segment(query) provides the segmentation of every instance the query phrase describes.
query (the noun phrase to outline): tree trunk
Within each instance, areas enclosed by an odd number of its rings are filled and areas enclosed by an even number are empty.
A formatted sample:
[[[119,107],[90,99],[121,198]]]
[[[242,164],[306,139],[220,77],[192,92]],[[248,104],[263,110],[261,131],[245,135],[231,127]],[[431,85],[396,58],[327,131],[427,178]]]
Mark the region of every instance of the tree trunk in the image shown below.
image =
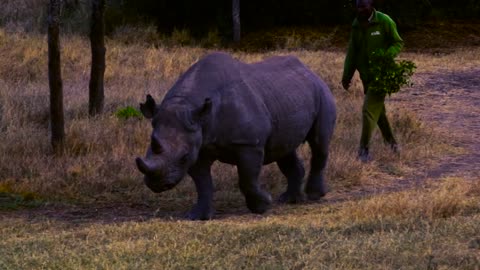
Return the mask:
[[[48,73],[50,93],[50,110],[51,132],[51,143],[55,151],[57,152],[63,148],[65,135],[64,128],[63,96],[63,91],[61,73],[60,44],[59,39],[59,25],[61,4],[61,0],[50,0],[48,12]]]
[[[89,87],[89,113],[91,117],[103,111],[104,101],[104,83],[105,61],[105,56],[106,50],[104,40],[105,27],[104,22],[105,0],[92,0],[92,6],[91,29],[90,37],[92,58],[91,65],[91,73]]]
[[[241,33],[240,14],[240,0],[232,0],[232,9],[233,29],[233,36],[234,42],[239,42],[241,37]]]

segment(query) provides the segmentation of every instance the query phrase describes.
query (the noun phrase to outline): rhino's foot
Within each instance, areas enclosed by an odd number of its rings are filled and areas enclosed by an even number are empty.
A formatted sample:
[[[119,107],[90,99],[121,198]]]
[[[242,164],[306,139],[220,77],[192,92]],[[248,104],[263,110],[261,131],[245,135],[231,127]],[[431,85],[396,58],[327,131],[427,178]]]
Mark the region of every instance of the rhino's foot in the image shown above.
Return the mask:
[[[248,209],[253,213],[259,214],[263,214],[264,213],[270,208],[272,203],[272,199],[270,195],[268,193],[262,192],[263,193],[247,196],[246,197],[246,201]]]
[[[186,215],[186,218],[190,220],[208,220],[212,219],[214,214],[214,210],[210,207],[204,206],[195,205]]]
[[[295,193],[287,191],[280,195],[279,199],[278,197],[278,202],[282,204],[287,204],[285,203],[291,204],[295,204],[300,203],[305,201],[306,199],[305,195],[301,192],[295,192]]]
[[[307,185],[305,192],[307,195],[308,200],[315,201],[317,201],[324,197],[328,191],[328,190],[322,183],[321,185],[315,186],[311,185]]]

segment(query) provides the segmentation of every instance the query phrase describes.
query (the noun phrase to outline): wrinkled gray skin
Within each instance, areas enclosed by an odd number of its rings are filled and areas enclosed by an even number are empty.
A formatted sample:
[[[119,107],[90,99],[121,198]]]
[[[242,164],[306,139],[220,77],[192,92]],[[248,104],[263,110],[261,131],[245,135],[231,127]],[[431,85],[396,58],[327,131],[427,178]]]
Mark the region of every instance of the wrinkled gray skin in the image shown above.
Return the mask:
[[[188,172],[194,181],[198,195],[198,202],[187,215],[188,219],[197,220],[211,219],[213,214],[213,186],[211,172],[211,167],[215,160],[237,166],[239,178],[239,186],[246,199],[247,206],[253,213],[264,213],[270,206],[272,202],[271,196],[260,187],[259,176],[262,165],[276,162],[282,173],[286,176],[288,184],[286,192],[279,197],[280,202],[295,203],[304,200],[302,189],[302,181],[305,173],[303,165],[296,153],[296,148],[307,140],[312,151],[311,170],[306,184],[305,191],[309,199],[317,200],[326,194],[324,171],[327,161],[329,144],[334,128],[336,117],[336,108],[334,98],[326,84],[295,57],[273,57],[261,62],[250,64],[242,63],[223,53],[214,53],[206,56],[185,72],[168,92],[161,104],[157,105],[152,97],[148,94],[146,102],[140,105],[142,112],[146,118],[152,119],[153,131],[151,137],[151,143],[145,158],[136,158],[137,167],[145,175],[144,182],[153,192],[161,192],[174,188]]]

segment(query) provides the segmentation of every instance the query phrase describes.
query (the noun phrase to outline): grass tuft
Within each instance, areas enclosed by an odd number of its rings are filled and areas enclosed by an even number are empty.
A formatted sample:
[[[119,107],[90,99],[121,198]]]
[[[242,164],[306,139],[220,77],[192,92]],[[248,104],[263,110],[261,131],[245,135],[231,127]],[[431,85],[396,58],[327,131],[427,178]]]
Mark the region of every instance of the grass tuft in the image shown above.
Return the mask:
[[[128,106],[120,109],[119,109],[115,112],[115,116],[120,119],[125,120],[132,118],[141,118],[143,117],[140,111],[134,107]]]

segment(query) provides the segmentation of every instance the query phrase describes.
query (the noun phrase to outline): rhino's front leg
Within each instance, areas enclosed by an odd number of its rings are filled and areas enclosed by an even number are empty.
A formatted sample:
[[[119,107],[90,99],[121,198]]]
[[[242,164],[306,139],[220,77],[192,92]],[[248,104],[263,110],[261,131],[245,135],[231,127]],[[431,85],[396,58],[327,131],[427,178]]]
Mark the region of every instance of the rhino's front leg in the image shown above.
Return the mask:
[[[239,185],[241,190],[245,197],[247,206],[251,212],[261,214],[267,211],[270,207],[272,203],[271,195],[261,189],[259,182],[259,177],[263,164],[263,159],[264,155],[263,151],[257,148],[250,148],[244,147],[239,153],[237,162],[237,166],[239,178]]]
[[[214,213],[213,204],[213,195],[214,189],[211,174],[211,168],[212,162],[199,162],[189,169],[189,174],[192,178],[195,184],[197,192],[197,202],[191,210],[187,214],[187,218],[191,220],[207,220],[212,219]]]

